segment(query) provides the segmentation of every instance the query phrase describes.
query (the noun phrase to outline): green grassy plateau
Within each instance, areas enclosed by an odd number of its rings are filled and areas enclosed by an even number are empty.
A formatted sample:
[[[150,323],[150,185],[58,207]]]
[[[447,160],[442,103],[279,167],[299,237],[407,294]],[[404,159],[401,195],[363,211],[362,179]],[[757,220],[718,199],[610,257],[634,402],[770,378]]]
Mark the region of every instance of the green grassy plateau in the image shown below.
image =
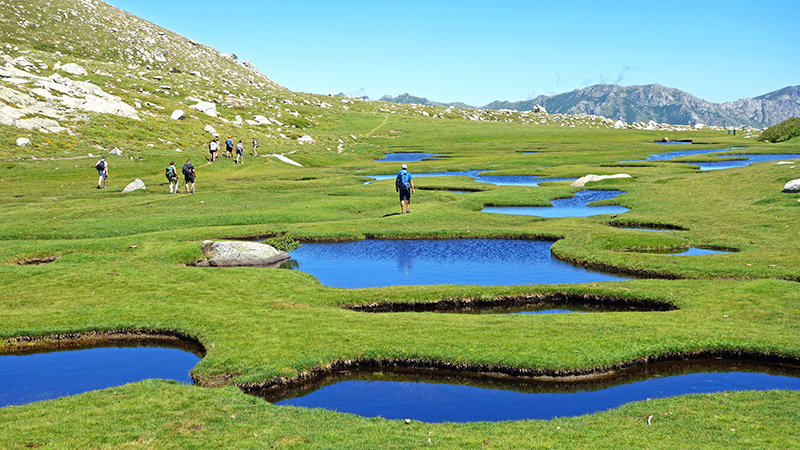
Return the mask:
[[[74,133],[43,133],[0,124],[0,354],[67,343],[97,332],[135,330],[168,331],[193,337],[207,352],[192,373],[197,385],[148,381],[50,401],[0,409],[0,448],[199,448],[793,448],[800,439],[800,393],[775,391],[695,395],[634,403],[606,412],[568,419],[468,424],[431,424],[363,418],[321,410],[274,406],[235,387],[291,379],[345,360],[403,360],[536,370],[565,374],[702,352],[800,361],[800,236],[797,232],[798,195],[780,192],[787,181],[800,177],[796,166],[762,162],[745,168],[706,172],[675,162],[618,163],[683,148],[655,145],[662,138],[694,140],[693,149],[723,149],[743,145],[748,153],[800,153],[800,140],[771,144],[713,129],[673,132],[612,129],[603,119],[484,111],[479,121],[466,118],[472,111],[350,100],[290,92],[264,78],[252,83],[244,69],[222,57],[204,79],[190,74],[192,61],[168,54],[168,63],[123,61],[114,36],[101,29],[94,46],[75,43],[69,53],[53,32],[32,25],[19,34],[18,16],[35,23],[56,16],[73,21],[69,32],[93,33],[87,11],[80,22],[52,5],[80,9],[82,1],[19,2],[0,24],[0,47],[6,56],[41,60],[40,77],[54,74],[53,64],[75,61],[90,68],[86,79],[130,103],[141,102],[141,120],[82,113],[59,121]],[[556,286],[415,286],[349,290],[322,286],[312,275],[292,270],[194,267],[205,239],[272,237],[287,236],[301,241],[376,238],[512,237],[557,240],[551,250],[560,259],[646,277],[629,281]],[[401,216],[392,180],[366,184],[364,174],[395,174],[400,164],[373,161],[388,152],[440,152],[448,158],[408,164],[412,173],[476,169],[554,177],[628,173],[633,177],[590,183],[588,189],[620,189],[627,193],[605,203],[631,208],[624,215],[555,219],[480,213],[483,206],[542,205],[582,190],[562,181],[529,188],[474,183],[465,177],[417,178],[412,214]],[[341,308],[378,302],[426,303],[455,298],[488,300],[550,293],[669,303],[673,311],[527,316],[415,313],[369,314]],[[245,165],[206,161],[207,124],[246,143]],[[190,157],[198,171],[195,195],[169,195],[163,170],[172,159],[179,166]],[[673,257],[629,251],[693,247],[736,250],[724,255]],[[88,0],[123,34],[135,18]],[[219,118],[188,109],[189,97],[218,100]],[[98,190],[93,164],[103,154],[110,163],[109,189]],[[271,156],[251,156],[248,142],[255,135],[261,142],[259,154],[282,154],[303,165],[299,168]],[[233,124],[236,117],[271,116],[284,125]],[[668,234],[626,230],[608,224],[681,228]],[[138,177],[148,189],[123,195],[121,189]],[[170,120],[169,113],[181,107],[188,112],[185,121]],[[309,133],[316,143],[301,145],[295,138]],[[17,148],[15,140],[29,136],[34,145]],[[450,193],[448,189],[478,190],[469,194]],[[0,87],[18,88],[0,78]],[[230,96],[248,101],[225,103]],[[123,157],[108,154],[117,146]]]

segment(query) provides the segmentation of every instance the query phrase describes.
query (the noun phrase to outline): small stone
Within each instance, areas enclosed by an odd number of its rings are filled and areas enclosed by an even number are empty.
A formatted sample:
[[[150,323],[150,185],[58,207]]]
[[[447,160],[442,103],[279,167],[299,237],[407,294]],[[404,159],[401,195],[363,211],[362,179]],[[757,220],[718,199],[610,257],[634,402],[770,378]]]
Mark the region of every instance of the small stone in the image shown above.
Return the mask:
[[[21,137],[16,140],[16,145],[21,147],[25,147],[33,145],[29,138],[23,137]]]

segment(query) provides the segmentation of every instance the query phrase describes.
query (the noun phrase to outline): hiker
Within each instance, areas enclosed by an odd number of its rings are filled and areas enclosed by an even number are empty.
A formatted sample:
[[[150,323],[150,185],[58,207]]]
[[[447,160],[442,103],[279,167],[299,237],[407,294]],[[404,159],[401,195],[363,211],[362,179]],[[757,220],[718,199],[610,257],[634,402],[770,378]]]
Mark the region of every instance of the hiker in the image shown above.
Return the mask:
[[[239,140],[237,145],[236,146],[236,164],[243,164],[243,145],[241,140]]]
[[[108,164],[106,161],[105,156],[102,156],[100,160],[98,160],[94,167],[98,170],[98,185],[96,189],[107,188],[108,170]]]
[[[408,172],[406,164],[402,164],[401,169],[396,178],[396,190],[399,194],[401,210],[401,214],[410,213],[410,201],[411,195],[415,190],[411,174]]]
[[[252,138],[253,156],[258,156],[257,153],[258,142],[255,137]]]
[[[194,194],[195,188],[195,169],[189,158],[184,165],[182,169],[183,174],[185,179],[185,193],[189,193]],[[189,187],[191,183],[191,190]]]
[[[170,165],[166,168],[165,175],[169,182],[169,190],[170,194],[179,194],[179,181],[176,168],[174,164],[174,161],[170,161]]]
[[[218,137],[213,138],[209,143],[210,162],[214,162],[216,160],[220,146]]]
[[[233,156],[233,143],[230,134],[225,142],[226,148],[226,157],[228,158],[232,158]]]

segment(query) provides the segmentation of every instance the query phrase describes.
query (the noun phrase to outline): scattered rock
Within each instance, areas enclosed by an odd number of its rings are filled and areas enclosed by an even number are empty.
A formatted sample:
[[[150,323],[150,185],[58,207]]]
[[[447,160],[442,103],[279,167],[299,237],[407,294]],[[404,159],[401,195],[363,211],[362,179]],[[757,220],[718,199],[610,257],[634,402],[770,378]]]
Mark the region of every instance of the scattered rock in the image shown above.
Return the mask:
[[[783,192],[790,193],[800,193],[800,179],[796,179],[790,181],[786,183],[783,189]]]
[[[30,146],[33,144],[32,143],[29,138],[23,137],[19,137],[16,141],[17,146],[24,147]]]
[[[280,251],[269,245],[255,242],[233,241],[203,241],[203,255],[206,259],[197,264],[200,266],[223,267],[268,267],[272,268],[277,267],[290,258],[289,254],[283,251]]]
[[[303,144],[315,144],[315,143],[314,139],[310,136],[309,135],[305,135],[297,139],[298,143]]]
[[[109,151],[110,154],[121,157],[123,156],[123,152],[118,148],[114,148],[113,150]]]
[[[191,108],[199,111],[203,113],[212,117],[217,117],[218,113],[217,114],[216,104],[209,102],[201,101],[196,104],[191,106]]]
[[[206,125],[203,130],[212,136],[215,137],[219,136],[219,134],[213,126],[209,125]]]
[[[584,187],[586,183],[590,182],[594,182],[606,179],[623,178],[633,178],[628,174],[620,174],[600,176],[591,174],[589,174],[580,178],[572,183],[571,186],[576,187]]]
[[[68,63],[61,66],[61,70],[69,74],[80,76],[84,76],[87,75],[87,70],[81,66],[77,64],[73,63]]]
[[[146,189],[145,185],[142,180],[138,179],[134,179],[136,180],[127,185],[123,191],[121,192],[126,193],[132,192],[136,190],[144,190]]]
[[[29,95],[20,92],[13,89],[7,88],[3,86],[0,86],[0,101],[10,104],[21,106],[28,106],[36,103],[35,99]]]
[[[186,117],[185,111],[179,109],[178,110],[174,110],[170,116],[172,120],[184,120]]]

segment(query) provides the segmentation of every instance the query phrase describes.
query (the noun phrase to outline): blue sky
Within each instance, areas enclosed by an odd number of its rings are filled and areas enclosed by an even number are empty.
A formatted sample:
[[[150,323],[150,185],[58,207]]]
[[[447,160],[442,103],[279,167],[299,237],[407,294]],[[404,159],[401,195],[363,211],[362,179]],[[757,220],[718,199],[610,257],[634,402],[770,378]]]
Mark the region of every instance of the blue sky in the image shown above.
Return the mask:
[[[683,90],[714,103],[758,96],[788,86],[800,85],[800,4],[797,0],[727,1],[586,1],[572,0],[528,1],[506,0],[339,1],[207,0],[107,0],[110,4],[207,45],[252,61],[266,76],[294,91],[322,94],[355,93],[362,89],[371,98],[406,93],[442,102],[461,101],[477,107],[495,100],[522,101],[537,95],[567,92],[601,82],[627,86],[656,83]]]

